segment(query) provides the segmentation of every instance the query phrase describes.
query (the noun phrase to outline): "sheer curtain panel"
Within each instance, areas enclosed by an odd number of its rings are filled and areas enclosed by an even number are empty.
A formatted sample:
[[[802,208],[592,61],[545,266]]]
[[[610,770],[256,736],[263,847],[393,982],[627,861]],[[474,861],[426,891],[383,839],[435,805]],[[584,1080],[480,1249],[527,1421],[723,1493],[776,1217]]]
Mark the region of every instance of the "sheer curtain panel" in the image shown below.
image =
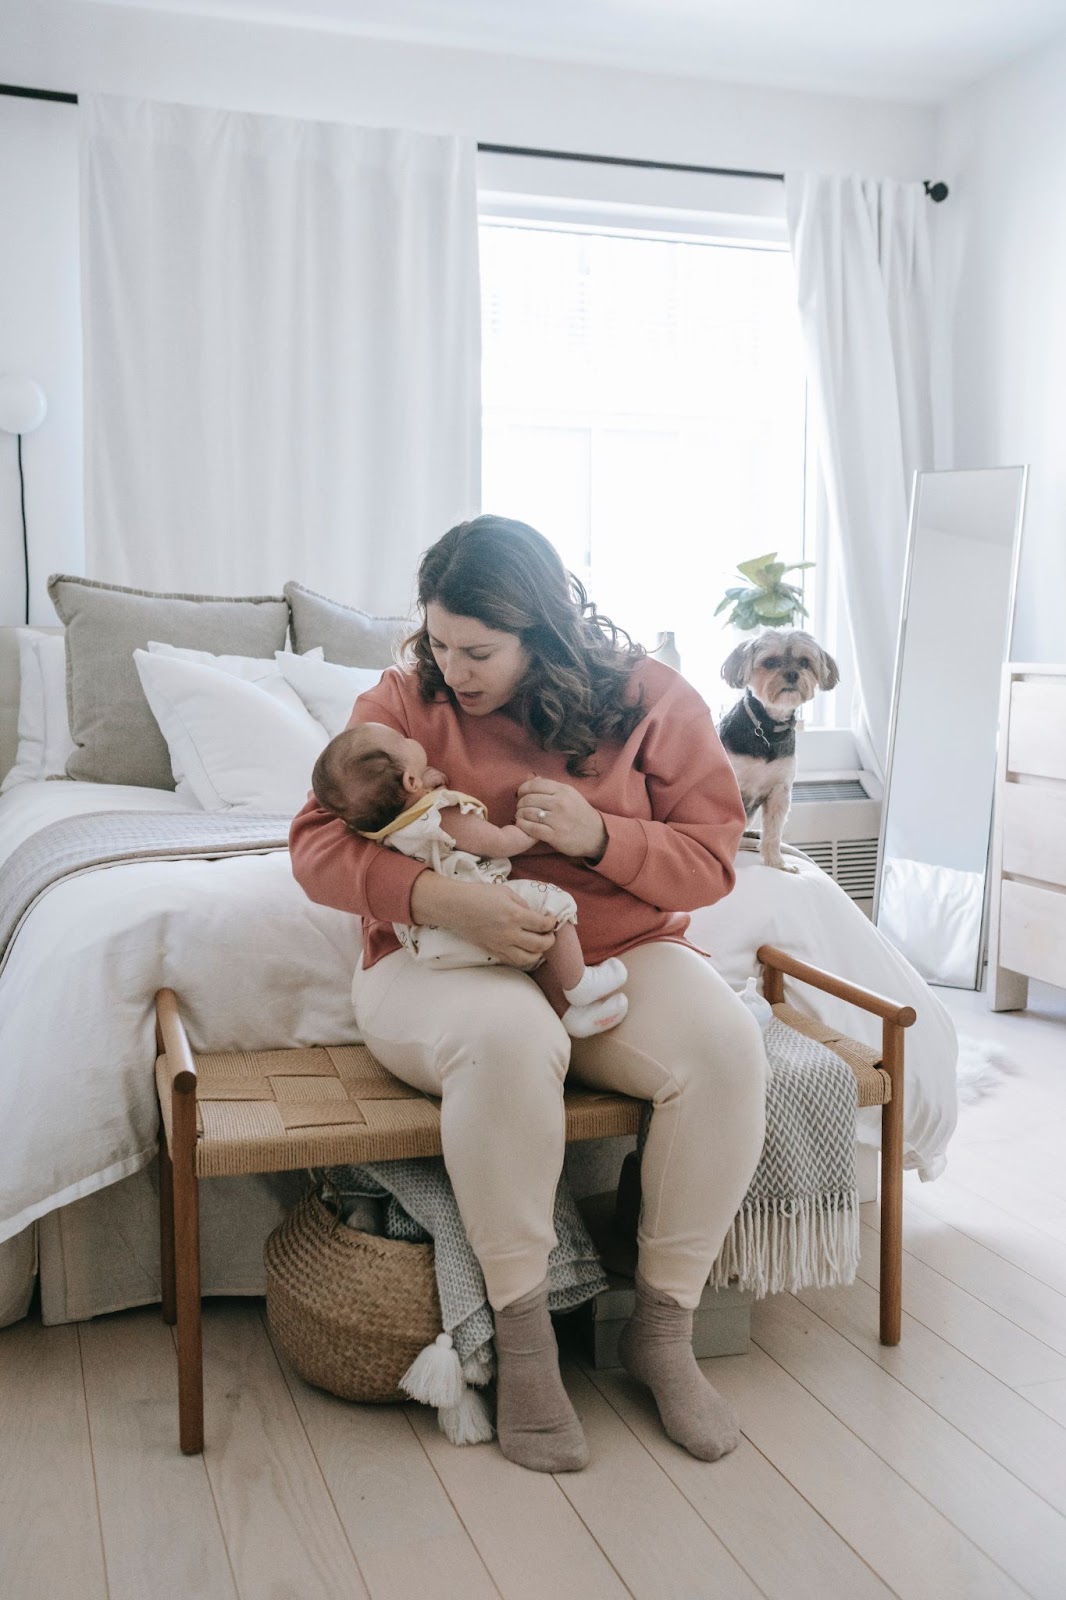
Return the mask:
[[[274,592],[290,577],[372,611],[403,612],[410,602],[417,554],[450,525],[479,507],[480,331],[475,154],[473,141],[87,95],[80,101],[85,365],[87,563],[91,575],[136,586],[229,593]]]
[[[786,207],[807,357],[811,418],[831,541],[841,573],[857,677],[856,734],[864,764],[880,776],[884,770],[907,535],[909,494],[914,470],[933,466],[933,408],[931,392],[932,274],[928,219],[929,201],[920,183],[790,174],[786,176]]]

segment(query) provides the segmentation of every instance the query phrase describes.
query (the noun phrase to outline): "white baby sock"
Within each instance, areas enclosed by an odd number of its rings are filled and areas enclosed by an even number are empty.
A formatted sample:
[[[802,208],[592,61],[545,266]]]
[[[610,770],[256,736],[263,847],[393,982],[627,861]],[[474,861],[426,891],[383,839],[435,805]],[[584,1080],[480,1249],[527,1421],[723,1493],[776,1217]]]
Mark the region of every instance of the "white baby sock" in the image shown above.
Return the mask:
[[[564,995],[573,1007],[583,1007],[612,994],[623,986],[627,979],[628,974],[624,963],[617,958],[610,958],[598,966],[587,967],[579,983],[572,988],[564,990]]]
[[[563,1014],[561,1019],[569,1035],[575,1038],[589,1037],[604,1032],[617,1025],[628,1012],[628,999],[624,993],[617,991],[589,1004],[579,1006],[571,1005]]]

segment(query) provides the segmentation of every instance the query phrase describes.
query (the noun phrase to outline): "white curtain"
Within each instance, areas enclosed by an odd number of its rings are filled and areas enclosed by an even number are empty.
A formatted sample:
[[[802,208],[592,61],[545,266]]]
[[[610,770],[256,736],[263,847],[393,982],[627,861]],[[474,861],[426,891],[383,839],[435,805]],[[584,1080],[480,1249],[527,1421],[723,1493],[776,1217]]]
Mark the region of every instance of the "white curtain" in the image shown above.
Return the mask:
[[[824,482],[830,552],[841,573],[856,666],[855,730],[864,764],[880,776],[884,771],[907,536],[908,509],[913,472],[934,466],[931,383],[932,271],[928,219],[930,202],[921,183],[791,174],[786,176],[786,207],[808,363],[811,415],[819,468]]]
[[[403,612],[410,603],[417,554],[452,524],[478,510],[480,470],[480,336],[475,147],[469,140],[100,97],[82,97],[81,142],[88,572],[135,586],[224,593],[275,592],[288,577],[375,612]]]

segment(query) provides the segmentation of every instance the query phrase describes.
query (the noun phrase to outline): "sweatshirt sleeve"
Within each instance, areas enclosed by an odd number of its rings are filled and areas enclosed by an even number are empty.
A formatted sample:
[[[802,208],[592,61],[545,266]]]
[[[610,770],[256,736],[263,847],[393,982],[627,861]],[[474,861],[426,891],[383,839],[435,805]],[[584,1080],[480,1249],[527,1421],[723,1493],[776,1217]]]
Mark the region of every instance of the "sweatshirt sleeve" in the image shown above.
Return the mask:
[[[651,711],[639,758],[652,810],[652,820],[601,813],[608,835],[607,849],[593,870],[646,903],[665,911],[688,911],[715,903],[731,891],[735,880],[734,861],[746,821],[737,780],[717,734],[709,709],[701,702],[694,714],[670,716],[667,703]]]
[[[312,794],[291,825],[289,843],[293,874],[311,900],[334,908],[384,921],[411,922],[410,895],[415,879],[426,869],[425,865],[351,832],[344,822],[320,806]],[[349,722],[379,721],[407,734],[401,697],[386,675],[382,683],[358,698]]]

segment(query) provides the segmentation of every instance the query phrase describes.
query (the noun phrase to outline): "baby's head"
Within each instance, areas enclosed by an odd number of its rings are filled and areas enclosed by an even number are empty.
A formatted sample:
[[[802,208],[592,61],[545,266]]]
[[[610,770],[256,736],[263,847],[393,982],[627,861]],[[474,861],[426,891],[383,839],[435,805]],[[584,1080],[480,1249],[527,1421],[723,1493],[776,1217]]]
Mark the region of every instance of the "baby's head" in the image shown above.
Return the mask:
[[[312,789],[321,806],[343,819],[352,831],[377,832],[430,789],[443,785],[444,775],[429,766],[426,752],[420,744],[384,724],[360,723],[348,728],[330,742],[318,758],[312,776]]]

